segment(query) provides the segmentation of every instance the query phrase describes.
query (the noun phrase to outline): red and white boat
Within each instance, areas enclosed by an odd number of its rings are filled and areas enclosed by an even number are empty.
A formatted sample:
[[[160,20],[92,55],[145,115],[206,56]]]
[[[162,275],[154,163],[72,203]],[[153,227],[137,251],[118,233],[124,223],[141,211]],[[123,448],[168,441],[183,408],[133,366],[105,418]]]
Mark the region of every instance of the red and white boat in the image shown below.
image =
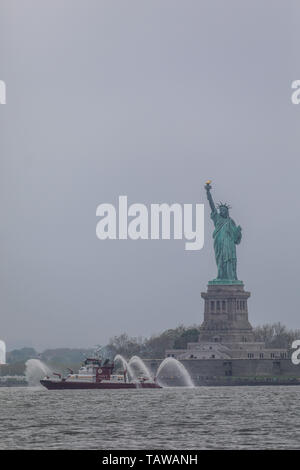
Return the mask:
[[[114,366],[114,362],[111,363],[107,360],[102,363],[102,359],[98,357],[90,357],[86,359],[76,375],[71,369],[70,372],[65,378],[60,374],[54,373],[55,378],[46,377],[39,382],[49,390],[74,389],[128,389],[151,388],[162,388],[157,383],[155,378],[152,382],[144,377],[139,377],[137,381],[131,381],[128,376],[126,369],[123,374],[113,374]]]

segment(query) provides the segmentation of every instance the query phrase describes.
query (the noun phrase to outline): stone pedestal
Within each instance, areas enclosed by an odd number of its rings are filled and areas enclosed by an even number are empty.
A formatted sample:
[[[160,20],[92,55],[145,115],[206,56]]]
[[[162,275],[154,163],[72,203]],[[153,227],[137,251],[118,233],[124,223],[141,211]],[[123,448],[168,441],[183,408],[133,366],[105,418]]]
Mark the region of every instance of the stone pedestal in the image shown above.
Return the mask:
[[[200,328],[199,342],[218,342],[225,343],[250,342],[254,342],[252,327],[248,320],[248,312],[247,301],[250,296],[250,292],[245,292],[243,283],[240,280],[239,283],[231,284],[223,284],[209,283],[207,291],[200,294],[205,301],[204,320]]]

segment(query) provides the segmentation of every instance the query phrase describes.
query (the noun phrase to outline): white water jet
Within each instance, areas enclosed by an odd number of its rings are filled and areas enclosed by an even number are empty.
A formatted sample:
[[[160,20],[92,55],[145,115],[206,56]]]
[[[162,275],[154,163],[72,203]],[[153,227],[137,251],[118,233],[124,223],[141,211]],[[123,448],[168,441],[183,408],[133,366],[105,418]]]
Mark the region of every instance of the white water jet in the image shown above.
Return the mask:
[[[114,362],[120,361],[122,364],[124,371],[126,371],[129,375],[131,379],[133,382],[137,382],[137,378],[133,368],[131,366],[128,362],[122,355],[118,354],[117,354],[114,359]]]
[[[164,359],[160,365],[157,371],[156,376],[159,383],[164,378],[174,378],[174,376],[177,378],[182,379],[186,387],[194,387],[194,384],[187,370],[181,362],[172,357],[167,357],[169,358]],[[165,374],[169,374],[166,377],[162,375],[162,370]]]
[[[4,341],[0,340],[0,365],[2,364],[6,364],[6,345]]]
[[[33,386],[40,385],[40,380],[44,378],[45,376],[49,376],[52,375],[52,370],[45,364],[41,361],[37,359],[30,359],[26,361],[25,366],[25,373],[26,379],[29,385]]]
[[[150,371],[142,359],[138,356],[132,356],[129,362],[129,366],[136,367],[140,373],[141,371],[149,381],[153,381],[153,379],[152,375]]]

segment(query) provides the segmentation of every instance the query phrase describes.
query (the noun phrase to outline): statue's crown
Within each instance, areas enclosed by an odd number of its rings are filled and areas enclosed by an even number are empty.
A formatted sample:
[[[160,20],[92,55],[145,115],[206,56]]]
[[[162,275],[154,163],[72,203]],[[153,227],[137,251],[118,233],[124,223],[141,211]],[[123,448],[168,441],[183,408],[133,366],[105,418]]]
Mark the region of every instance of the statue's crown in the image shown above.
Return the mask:
[[[228,208],[227,209],[227,210],[231,209],[231,206],[229,204],[221,202],[220,201],[217,205],[218,210],[219,209],[222,207]]]

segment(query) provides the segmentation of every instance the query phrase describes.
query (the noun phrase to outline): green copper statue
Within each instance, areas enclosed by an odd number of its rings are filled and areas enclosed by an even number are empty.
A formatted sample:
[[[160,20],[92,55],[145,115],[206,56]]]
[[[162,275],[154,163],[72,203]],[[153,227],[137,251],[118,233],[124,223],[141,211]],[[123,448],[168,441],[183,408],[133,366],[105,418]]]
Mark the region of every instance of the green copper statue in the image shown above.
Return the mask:
[[[236,269],[237,264],[236,247],[235,245],[240,243],[242,236],[240,226],[236,226],[235,222],[229,216],[229,212],[230,206],[223,203],[218,204],[216,209],[210,190],[211,190],[211,181],[207,181],[205,187],[211,210],[211,218],[214,223],[215,229],[213,233],[215,257],[218,270],[218,274],[217,278],[209,282],[211,284],[242,284],[242,281],[238,281]]]

